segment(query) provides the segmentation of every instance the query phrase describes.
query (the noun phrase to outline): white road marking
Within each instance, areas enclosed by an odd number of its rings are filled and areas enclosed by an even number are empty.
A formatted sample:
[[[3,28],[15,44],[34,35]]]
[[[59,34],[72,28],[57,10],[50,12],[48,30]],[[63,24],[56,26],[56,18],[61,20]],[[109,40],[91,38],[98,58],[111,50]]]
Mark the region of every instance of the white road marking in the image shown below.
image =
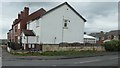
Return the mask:
[[[79,62],[75,62],[74,64],[77,64],[82,63],[80,64],[84,63],[87,63],[100,61],[107,60],[105,59],[100,59],[98,60],[97,58],[96,60],[92,60]],[[112,60],[113,59],[118,59],[118,57],[113,57],[115,58],[108,58]]]
[[[115,57],[113,58],[109,58],[112,59],[118,59],[120,57]]]
[[[51,65],[54,66],[58,66],[56,65]]]
[[[81,63],[87,63],[92,62],[99,61],[101,60],[90,60],[92,61],[88,61],[78,62]]]
[[[90,62],[101,61],[99,60],[96,59],[96,60],[85,61],[79,62],[75,62],[75,64],[82,63],[90,63]]]

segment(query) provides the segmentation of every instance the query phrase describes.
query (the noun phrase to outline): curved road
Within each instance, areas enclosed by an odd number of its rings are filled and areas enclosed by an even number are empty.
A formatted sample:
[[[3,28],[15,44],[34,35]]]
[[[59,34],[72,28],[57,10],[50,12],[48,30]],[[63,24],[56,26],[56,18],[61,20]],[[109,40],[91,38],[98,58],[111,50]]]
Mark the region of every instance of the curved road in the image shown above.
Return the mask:
[[[3,52],[3,56],[2,65],[5,66],[118,66],[118,55],[110,55],[100,56],[92,57],[80,58],[68,59],[54,60],[32,60],[18,59],[11,59],[13,56],[4,51]]]
[[[4,61],[3,59],[3,66],[117,66],[118,64],[118,59],[117,55],[113,55],[109,56],[102,56],[94,57],[80,58],[69,59],[55,60],[6,60]]]

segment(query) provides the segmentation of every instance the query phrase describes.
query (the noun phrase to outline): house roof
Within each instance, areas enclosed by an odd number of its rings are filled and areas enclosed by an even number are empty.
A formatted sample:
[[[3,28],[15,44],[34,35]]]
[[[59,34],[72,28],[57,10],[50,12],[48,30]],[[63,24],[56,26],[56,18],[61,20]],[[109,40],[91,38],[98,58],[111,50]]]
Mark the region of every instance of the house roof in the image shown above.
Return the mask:
[[[32,13],[27,17],[29,22],[30,20],[34,21],[36,19],[37,19],[43,16],[46,12],[43,8],[40,9]]]
[[[120,35],[120,30],[112,30],[112,31],[104,33],[94,33],[88,34],[95,37],[107,37],[108,35],[112,35],[116,36]]]
[[[120,35],[120,30],[113,30],[109,32],[108,31],[107,35],[116,35],[116,36]]]
[[[90,35],[94,37],[106,37],[107,35],[107,34],[99,32],[100,33],[92,33],[88,35]]]
[[[53,11],[58,8],[66,4],[66,5],[72,9],[79,17],[83,19],[84,22],[86,22],[86,19],[85,19],[73,8],[66,2],[65,2],[61,4],[52,9],[48,11],[43,15],[45,15],[51,12],[52,11]]]
[[[34,32],[31,30],[23,30],[23,32],[25,35],[26,36],[35,36]]]
[[[84,35],[84,38],[93,39],[97,39],[95,37],[87,35]]]
[[[22,20],[26,20],[26,22],[28,22],[32,20],[33,21],[38,18],[42,16],[42,15],[46,13],[46,11],[42,8],[32,13],[25,18],[23,19],[16,19],[14,24],[12,25],[15,25],[21,21]]]
[[[26,22],[30,21],[30,20],[34,21],[34,20],[39,18],[51,12],[52,11],[53,11],[58,8],[66,4],[66,5],[72,9],[79,17],[83,19],[84,22],[86,22],[86,19],[85,19],[73,8],[66,2],[63,3],[50,10],[46,12],[43,8],[40,9],[32,13],[25,18],[23,19],[16,19],[14,24],[12,25],[14,25],[21,21],[22,20],[26,20]]]

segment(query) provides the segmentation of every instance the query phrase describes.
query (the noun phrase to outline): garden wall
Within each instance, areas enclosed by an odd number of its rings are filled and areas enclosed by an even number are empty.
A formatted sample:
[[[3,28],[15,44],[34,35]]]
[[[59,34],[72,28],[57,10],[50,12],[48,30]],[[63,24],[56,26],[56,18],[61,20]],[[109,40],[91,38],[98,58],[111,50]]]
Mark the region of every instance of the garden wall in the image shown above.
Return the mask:
[[[101,51],[105,51],[104,47],[102,46],[82,46],[84,45],[80,46],[61,46],[58,44],[59,45],[55,44],[57,45],[48,44],[44,44],[43,46],[42,44],[42,49],[43,53],[45,51],[73,51],[71,50],[77,51],[81,51],[92,50]]]

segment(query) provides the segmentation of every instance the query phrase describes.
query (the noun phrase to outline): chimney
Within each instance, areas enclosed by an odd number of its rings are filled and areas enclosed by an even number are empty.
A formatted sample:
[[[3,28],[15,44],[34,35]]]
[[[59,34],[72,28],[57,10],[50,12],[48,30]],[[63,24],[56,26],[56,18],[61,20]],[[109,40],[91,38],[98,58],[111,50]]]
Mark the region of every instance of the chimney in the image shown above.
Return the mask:
[[[20,14],[18,14],[18,19],[20,19]]]
[[[18,19],[15,19],[15,23],[16,23]]]
[[[24,7],[24,14],[26,18],[29,14],[29,7]]]
[[[21,20],[23,17],[23,11],[21,11],[20,18]]]

